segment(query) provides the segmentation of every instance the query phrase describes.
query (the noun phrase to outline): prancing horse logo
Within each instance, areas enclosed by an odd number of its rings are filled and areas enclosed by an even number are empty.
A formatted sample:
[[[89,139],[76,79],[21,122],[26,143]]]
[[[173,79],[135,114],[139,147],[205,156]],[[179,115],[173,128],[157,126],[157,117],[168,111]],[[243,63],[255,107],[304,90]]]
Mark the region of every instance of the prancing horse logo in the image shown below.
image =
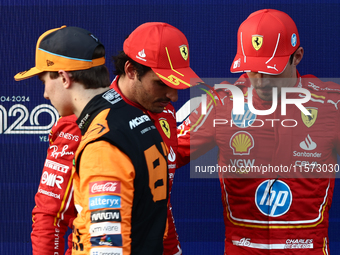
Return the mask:
[[[253,35],[252,38],[252,45],[257,52],[262,46],[263,42],[263,36],[259,35]]]
[[[160,118],[159,121],[161,127],[165,135],[170,139],[171,133],[170,129],[170,125],[168,123],[166,119],[162,118]]]
[[[189,54],[188,49],[186,45],[183,45],[179,46],[179,47],[181,55],[185,61],[186,59],[187,61]]]

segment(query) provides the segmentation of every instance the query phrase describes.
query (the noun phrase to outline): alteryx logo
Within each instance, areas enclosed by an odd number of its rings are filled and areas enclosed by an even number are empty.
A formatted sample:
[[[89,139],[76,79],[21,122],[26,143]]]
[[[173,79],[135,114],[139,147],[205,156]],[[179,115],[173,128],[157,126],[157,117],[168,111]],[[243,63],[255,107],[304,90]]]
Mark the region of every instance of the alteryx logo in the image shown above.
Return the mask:
[[[245,103],[244,106],[244,114],[234,114],[234,110],[231,112],[233,124],[234,124],[238,127],[242,128],[246,128],[252,125],[256,118],[256,114],[252,113],[249,108],[248,103]]]
[[[255,194],[255,202],[257,207],[263,215],[274,217],[278,217],[283,215],[288,212],[292,202],[293,197],[290,189],[288,185],[284,182],[280,180],[276,180],[272,179],[273,180],[267,180],[261,183],[258,187]]]
[[[121,198],[120,196],[106,195],[107,196],[102,196],[90,197],[89,200],[89,209],[91,210],[107,208],[120,208],[121,206]]]

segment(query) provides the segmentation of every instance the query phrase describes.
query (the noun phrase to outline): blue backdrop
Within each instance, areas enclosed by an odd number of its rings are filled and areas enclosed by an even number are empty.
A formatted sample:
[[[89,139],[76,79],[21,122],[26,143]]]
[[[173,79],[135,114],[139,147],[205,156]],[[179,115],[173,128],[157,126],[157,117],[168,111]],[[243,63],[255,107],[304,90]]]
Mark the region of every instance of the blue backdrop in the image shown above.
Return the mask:
[[[109,58],[122,49],[123,40],[133,29],[142,23],[150,21],[160,21],[169,23],[183,31],[187,37],[190,45],[191,65],[199,76],[210,78],[236,78],[229,71],[230,66],[236,52],[236,38],[238,26],[250,13],[259,9],[270,8],[278,9],[288,13],[295,21],[299,30],[301,43],[305,51],[304,59],[297,68],[301,74],[313,74],[319,77],[333,78],[339,76],[340,64],[339,36],[340,26],[340,4],[336,1],[303,1],[299,0],[269,1],[240,0],[236,2],[216,0],[205,1],[193,0],[149,0],[139,1],[135,0],[61,1],[39,0],[1,0],[0,9],[0,46],[1,55],[0,68],[1,72],[0,97],[0,223],[0,254],[31,254],[30,234],[31,230],[31,211],[34,205],[34,197],[39,183],[48,144],[47,137],[48,131],[57,113],[50,107],[50,103],[43,98],[43,86],[37,77],[16,83],[12,77],[18,72],[34,66],[36,41],[44,31],[63,25],[83,27],[94,33],[106,47],[107,55],[107,65],[112,72],[113,66]],[[184,254],[223,254],[224,228],[219,183],[217,179],[190,179],[189,168],[185,167],[177,170],[172,193],[173,210]],[[340,182],[336,180],[336,184],[330,218],[330,245],[332,254],[338,254],[340,249],[339,225],[340,217]],[[173,104],[178,110],[189,97],[189,90],[180,92],[178,103]]]

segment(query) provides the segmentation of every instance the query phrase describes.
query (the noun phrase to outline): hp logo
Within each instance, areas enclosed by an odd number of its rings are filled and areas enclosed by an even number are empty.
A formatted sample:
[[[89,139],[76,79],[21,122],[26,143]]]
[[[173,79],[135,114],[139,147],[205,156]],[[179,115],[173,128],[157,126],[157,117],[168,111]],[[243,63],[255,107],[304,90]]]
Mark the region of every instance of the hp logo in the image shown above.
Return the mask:
[[[263,215],[274,217],[278,217],[287,213],[291,205],[293,197],[290,189],[288,185],[284,182],[280,180],[276,180],[267,180],[261,183],[258,187],[255,194],[255,202],[257,207]]]
[[[246,128],[250,126],[254,121],[256,118],[256,114],[253,113],[249,110],[248,103],[245,103],[244,106],[244,115],[238,114],[234,114],[233,111],[231,112],[233,124],[234,124],[238,127],[242,128]]]

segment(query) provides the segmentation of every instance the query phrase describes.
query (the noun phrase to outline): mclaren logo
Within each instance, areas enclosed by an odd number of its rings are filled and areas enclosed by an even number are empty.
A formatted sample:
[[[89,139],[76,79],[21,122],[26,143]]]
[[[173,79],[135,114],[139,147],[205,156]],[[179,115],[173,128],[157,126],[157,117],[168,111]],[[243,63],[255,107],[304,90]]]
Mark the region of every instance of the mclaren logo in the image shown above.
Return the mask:
[[[183,46],[179,46],[179,48],[181,55],[185,61],[186,60],[187,60],[189,55],[187,46],[185,45],[181,45]]]
[[[51,66],[54,65],[54,62],[49,60],[46,60],[47,66]]]
[[[253,35],[252,38],[252,45],[254,48],[254,49],[258,51],[262,46],[263,42],[263,36],[259,35]]]
[[[306,108],[311,115],[306,115],[301,112],[301,117],[303,122],[308,128],[312,126],[315,122],[317,118],[318,112],[318,108],[308,107]]]
[[[162,129],[166,136],[170,139],[171,135],[170,128],[169,124],[166,119],[162,118],[158,120],[160,121],[159,122]]]

